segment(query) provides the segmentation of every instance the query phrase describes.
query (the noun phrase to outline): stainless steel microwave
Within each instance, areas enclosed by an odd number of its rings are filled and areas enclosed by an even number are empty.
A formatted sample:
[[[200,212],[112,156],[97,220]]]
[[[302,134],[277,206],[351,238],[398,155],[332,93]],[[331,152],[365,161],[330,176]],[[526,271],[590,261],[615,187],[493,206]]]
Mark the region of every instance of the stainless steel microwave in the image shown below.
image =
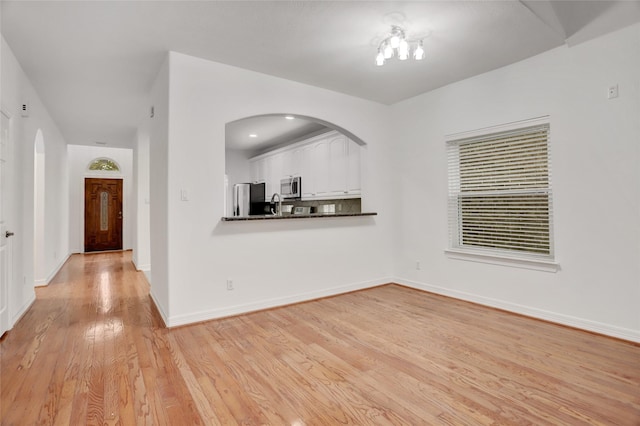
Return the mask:
[[[286,178],[281,180],[280,185],[280,194],[283,199],[297,199],[301,198],[301,177],[292,177]]]

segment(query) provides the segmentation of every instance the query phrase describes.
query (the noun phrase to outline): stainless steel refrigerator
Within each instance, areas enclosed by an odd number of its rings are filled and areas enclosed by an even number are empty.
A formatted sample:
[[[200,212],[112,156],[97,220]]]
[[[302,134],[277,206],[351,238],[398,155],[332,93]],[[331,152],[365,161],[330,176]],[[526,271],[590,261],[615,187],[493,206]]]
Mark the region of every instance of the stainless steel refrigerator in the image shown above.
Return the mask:
[[[256,184],[252,183],[240,183],[233,186],[233,216],[240,217],[252,215],[263,214],[264,212],[265,196],[265,183],[260,183]]]

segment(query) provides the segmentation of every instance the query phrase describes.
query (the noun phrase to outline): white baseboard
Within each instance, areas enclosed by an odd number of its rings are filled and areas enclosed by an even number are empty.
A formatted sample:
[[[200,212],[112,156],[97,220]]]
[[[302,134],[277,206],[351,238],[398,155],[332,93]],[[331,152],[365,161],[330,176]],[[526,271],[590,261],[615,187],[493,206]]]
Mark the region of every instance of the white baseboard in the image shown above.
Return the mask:
[[[44,285],[48,285],[53,279],[63,266],[70,257],[72,253],[70,253],[63,257],[63,258],[53,270],[46,279],[46,284]]]
[[[68,253],[49,274],[46,278],[40,278],[34,280],[34,287],[46,286],[50,283],[66,262],[73,253]]]
[[[150,271],[151,267],[151,265],[149,264],[142,264],[140,265],[136,264],[135,260],[132,259],[132,262],[134,266],[137,271],[141,271],[143,272]]]
[[[239,305],[181,315],[174,316],[165,321],[168,327],[174,327],[209,320],[247,313],[291,304],[298,303],[349,292],[378,286],[391,283],[393,280],[389,277],[384,277],[379,279],[363,282],[359,282],[331,288],[288,296],[263,300]]]
[[[152,287],[149,293],[151,298],[161,317],[166,327],[169,327],[168,317],[165,312],[164,308],[158,301],[153,292],[153,288]]]
[[[613,337],[635,342],[640,343],[640,331],[615,326],[586,319],[544,310],[491,298],[445,288],[405,279],[397,278],[392,282],[421,290],[483,305],[547,321]]]
[[[35,290],[30,296],[28,300],[24,303],[12,317],[11,320],[11,327],[12,329],[15,325],[31,306],[32,306],[36,299]]]

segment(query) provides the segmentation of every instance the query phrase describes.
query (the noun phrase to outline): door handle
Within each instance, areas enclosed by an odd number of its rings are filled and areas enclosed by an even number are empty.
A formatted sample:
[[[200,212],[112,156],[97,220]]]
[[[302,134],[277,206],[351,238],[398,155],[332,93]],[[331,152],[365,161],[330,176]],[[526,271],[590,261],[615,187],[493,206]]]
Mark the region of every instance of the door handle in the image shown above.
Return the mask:
[[[14,232],[8,231],[6,231],[5,236],[7,238],[8,238],[15,235]]]
[[[118,214],[118,219],[122,219],[122,213],[121,210]]]

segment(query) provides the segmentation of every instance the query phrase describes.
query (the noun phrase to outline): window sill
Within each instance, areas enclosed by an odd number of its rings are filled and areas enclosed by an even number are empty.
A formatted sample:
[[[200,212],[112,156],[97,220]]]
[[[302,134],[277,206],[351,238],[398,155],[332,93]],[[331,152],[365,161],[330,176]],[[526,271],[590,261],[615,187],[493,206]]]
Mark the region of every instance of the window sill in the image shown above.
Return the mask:
[[[477,252],[457,249],[446,249],[445,252],[448,257],[453,259],[460,260],[477,262],[505,266],[516,267],[554,273],[561,269],[559,263],[550,260],[528,259],[481,252]]]

